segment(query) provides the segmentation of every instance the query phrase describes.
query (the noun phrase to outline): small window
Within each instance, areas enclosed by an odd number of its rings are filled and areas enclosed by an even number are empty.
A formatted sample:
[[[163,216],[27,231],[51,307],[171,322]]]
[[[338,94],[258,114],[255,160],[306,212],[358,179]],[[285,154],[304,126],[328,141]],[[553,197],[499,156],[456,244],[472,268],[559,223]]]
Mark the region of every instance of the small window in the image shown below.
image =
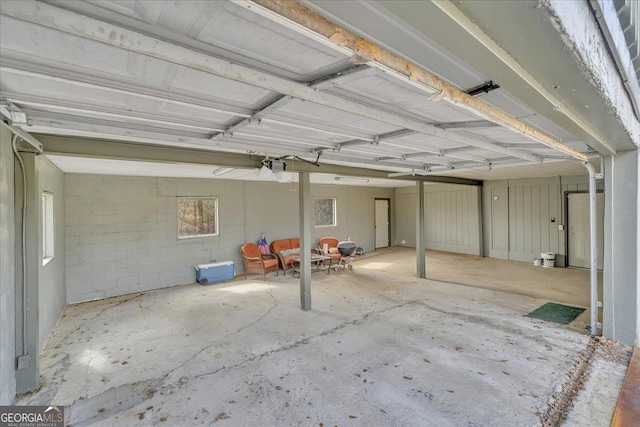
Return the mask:
[[[218,235],[218,197],[177,197],[178,223],[178,238],[181,239],[212,236]]]
[[[336,199],[332,198],[319,198],[315,200],[314,208],[315,214],[315,227],[336,226]]]
[[[42,237],[43,265],[45,265],[54,257],[54,222],[53,199],[53,195],[49,193],[42,193]]]

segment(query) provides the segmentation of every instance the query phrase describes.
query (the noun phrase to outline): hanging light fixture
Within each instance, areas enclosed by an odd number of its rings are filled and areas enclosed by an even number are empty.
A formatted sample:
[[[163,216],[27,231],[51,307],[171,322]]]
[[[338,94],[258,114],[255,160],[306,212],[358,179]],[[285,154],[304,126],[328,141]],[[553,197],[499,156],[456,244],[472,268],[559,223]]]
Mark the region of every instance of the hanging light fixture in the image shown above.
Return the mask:
[[[366,178],[356,177],[351,177],[337,176],[334,178],[336,181],[345,182],[357,182],[368,183],[370,180]]]

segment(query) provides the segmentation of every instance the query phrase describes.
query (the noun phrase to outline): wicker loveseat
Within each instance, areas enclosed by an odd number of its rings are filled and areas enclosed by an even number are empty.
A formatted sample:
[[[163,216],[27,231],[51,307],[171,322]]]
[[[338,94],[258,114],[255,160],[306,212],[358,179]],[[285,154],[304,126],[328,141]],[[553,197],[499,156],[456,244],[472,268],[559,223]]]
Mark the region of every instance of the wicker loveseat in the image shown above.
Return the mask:
[[[286,270],[294,267],[293,257],[299,257],[300,253],[300,242],[299,238],[288,238],[286,239],[274,240],[271,244],[272,252],[277,256],[280,261],[280,264],[284,274],[286,275]]]

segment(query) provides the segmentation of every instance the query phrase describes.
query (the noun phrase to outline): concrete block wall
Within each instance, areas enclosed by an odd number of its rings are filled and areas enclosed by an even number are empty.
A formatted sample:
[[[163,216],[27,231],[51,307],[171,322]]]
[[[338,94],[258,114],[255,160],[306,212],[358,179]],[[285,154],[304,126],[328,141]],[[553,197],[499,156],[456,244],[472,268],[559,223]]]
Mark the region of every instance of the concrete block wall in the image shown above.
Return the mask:
[[[45,265],[39,264],[40,271],[39,278],[39,347],[43,348],[54,327],[58,321],[67,303],[66,290],[65,234],[65,216],[64,173],[43,156],[37,157],[39,193],[47,192],[53,195],[54,217],[54,257]],[[40,259],[42,259],[42,239],[39,239],[39,247]],[[40,216],[39,227],[42,227],[42,207],[39,211]],[[42,229],[38,233],[42,236]]]
[[[102,298],[169,286],[190,283],[195,280],[193,264],[209,262],[214,259],[241,261],[237,248],[244,238],[243,225],[242,183],[237,181],[175,179],[67,174],[66,192],[67,301],[73,302]],[[177,240],[177,196],[217,196],[219,200],[219,236]]]
[[[244,271],[239,249],[244,242],[257,241],[264,230],[269,240],[298,236],[298,203],[297,184],[263,183],[223,180],[160,178],[67,174],[65,179],[67,302],[76,302],[195,282],[194,264],[226,260],[235,261],[237,274]],[[334,235],[339,238],[350,236],[367,250],[373,249],[373,209],[375,197],[393,197],[393,189],[380,189],[331,185],[311,186],[314,197],[335,197],[337,201],[337,227],[317,228],[311,233],[315,243],[321,236]],[[217,196],[219,200],[219,236],[177,240],[177,213],[176,200],[177,196]]]
[[[311,234],[313,247],[323,237],[332,236],[341,240],[350,237],[366,251],[374,250],[374,198],[390,198],[393,204],[394,188],[361,187],[336,185],[317,185],[311,184],[312,198],[336,198],[336,226],[313,227]],[[263,183],[246,182],[244,188],[246,236],[248,241],[258,240],[262,231],[266,232],[269,242],[279,239],[298,236],[299,220],[297,184]],[[390,220],[393,225],[393,216]]]

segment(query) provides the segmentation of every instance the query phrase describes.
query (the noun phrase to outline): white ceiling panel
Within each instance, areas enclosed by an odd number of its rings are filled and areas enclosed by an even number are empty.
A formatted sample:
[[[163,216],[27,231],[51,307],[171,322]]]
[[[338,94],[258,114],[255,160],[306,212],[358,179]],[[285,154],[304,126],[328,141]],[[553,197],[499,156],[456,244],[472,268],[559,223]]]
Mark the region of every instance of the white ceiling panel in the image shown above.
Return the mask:
[[[313,103],[299,100],[294,100],[279,111],[298,118],[303,118],[311,122],[318,122],[324,124],[330,124],[339,126],[344,129],[359,132],[364,132],[372,135],[385,133],[400,129],[396,126],[364,118],[354,114],[348,113]],[[280,115],[276,113],[276,118]]]
[[[115,78],[121,77],[139,80],[144,79],[151,82],[161,83],[168,64],[148,58],[120,49],[90,40],[79,38],[62,32],[0,15],[0,37],[2,41],[3,55],[11,56],[12,52],[27,52],[43,61],[54,65],[58,63],[72,66],[77,69],[98,70],[111,75]]]
[[[426,92],[424,93],[416,92],[416,88],[408,85],[400,84],[398,79],[391,78],[383,74],[375,74],[377,75],[368,76],[364,78],[338,85],[331,91],[337,93],[346,93],[358,95],[363,98],[376,102],[395,105],[418,101],[429,96]]]
[[[446,102],[441,101],[435,102],[428,101],[426,98],[417,103],[412,105],[408,105],[405,107],[407,111],[421,116],[433,123],[444,122],[461,122],[478,120],[479,117],[465,110],[456,107]]]
[[[88,0],[87,2],[123,15],[146,22],[153,23],[157,22],[165,6],[159,2],[155,2],[132,0]]]
[[[257,107],[261,102],[271,95],[271,91],[240,83],[195,70],[179,67],[175,75],[170,84],[170,89],[177,89],[186,93],[190,93],[203,95],[215,101],[224,103],[235,106],[253,106]]]
[[[242,6],[226,1],[140,1],[120,1],[93,2],[94,10],[105,19],[118,23],[113,14],[104,13],[104,10],[124,15],[154,27],[155,32],[179,34],[189,40],[201,51],[203,45],[209,46],[206,50],[215,55],[224,57],[231,54],[235,60],[241,63],[254,66],[260,63],[260,68],[267,69],[275,74],[284,73],[296,80],[306,82],[318,75],[318,70],[341,69],[340,64],[345,63],[345,56],[336,50],[325,46],[321,46],[302,35],[267,19]],[[135,24],[126,23],[130,27],[135,27]],[[71,4],[69,9],[76,9]]]

